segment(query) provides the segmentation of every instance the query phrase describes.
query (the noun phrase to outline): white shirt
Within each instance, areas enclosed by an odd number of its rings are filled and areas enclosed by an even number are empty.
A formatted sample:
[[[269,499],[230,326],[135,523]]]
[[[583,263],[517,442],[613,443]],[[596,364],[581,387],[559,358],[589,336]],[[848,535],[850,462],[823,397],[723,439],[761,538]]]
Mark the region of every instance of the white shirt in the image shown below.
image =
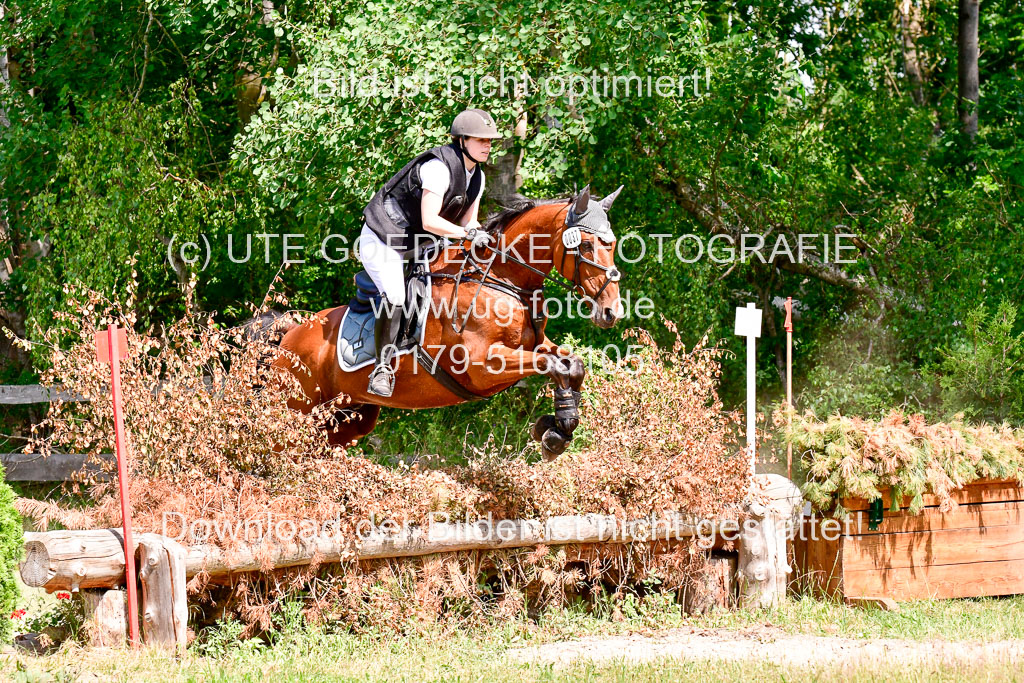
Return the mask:
[[[433,158],[421,164],[420,171],[421,187],[442,197],[448,189],[450,182],[450,177],[448,169],[444,162],[437,158]],[[481,180],[478,194],[468,203],[471,205],[479,200],[483,193],[485,180],[482,168],[480,172]],[[466,184],[468,189],[472,172],[466,170]]]

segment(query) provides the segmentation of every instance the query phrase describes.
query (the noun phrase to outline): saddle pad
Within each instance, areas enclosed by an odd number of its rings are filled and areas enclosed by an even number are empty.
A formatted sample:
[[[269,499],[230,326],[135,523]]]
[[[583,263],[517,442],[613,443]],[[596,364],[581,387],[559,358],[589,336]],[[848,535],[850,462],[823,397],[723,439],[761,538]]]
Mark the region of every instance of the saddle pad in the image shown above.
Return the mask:
[[[376,362],[374,336],[375,318],[373,307],[364,312],[353,311],[351,305],[346,311],[339,327],[337,346],[337,360],[341,369],[346,372],[358,370]],[[428,278],[422,278],[428,280],[425,284],[421,281],[408,282],[407,291],[406,310],[403,314],[402,326],[409,325],[407,334],[399,336],[397,356],[409,354],[422,342],[425,329],[425,314],[429,310],[431,298],[431,287]]]

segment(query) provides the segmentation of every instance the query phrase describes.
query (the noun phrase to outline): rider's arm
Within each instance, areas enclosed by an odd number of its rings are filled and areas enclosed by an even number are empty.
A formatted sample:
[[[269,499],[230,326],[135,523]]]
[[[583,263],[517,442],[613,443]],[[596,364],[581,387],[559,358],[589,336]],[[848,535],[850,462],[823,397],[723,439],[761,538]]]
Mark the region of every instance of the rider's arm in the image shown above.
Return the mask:
[[[443,218],[439,214],[442,207],[443,197],[424,188],[421,199],[421,216],[423,229],[438,236],[460,239],[466,236],[467,229]]]

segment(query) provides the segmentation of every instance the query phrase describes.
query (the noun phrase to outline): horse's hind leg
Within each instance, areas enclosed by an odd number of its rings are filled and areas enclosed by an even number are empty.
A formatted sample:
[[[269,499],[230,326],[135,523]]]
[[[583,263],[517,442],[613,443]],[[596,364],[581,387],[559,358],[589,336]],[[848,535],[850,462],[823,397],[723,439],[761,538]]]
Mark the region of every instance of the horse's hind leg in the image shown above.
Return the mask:
[[[381,408],[380,406],[369,404],[360,404],[335,412],[334,419],[335,423],[328,428],[328,441],[333,446],[349,447],[355,444],[358,440],[371,432],[375,427]]]

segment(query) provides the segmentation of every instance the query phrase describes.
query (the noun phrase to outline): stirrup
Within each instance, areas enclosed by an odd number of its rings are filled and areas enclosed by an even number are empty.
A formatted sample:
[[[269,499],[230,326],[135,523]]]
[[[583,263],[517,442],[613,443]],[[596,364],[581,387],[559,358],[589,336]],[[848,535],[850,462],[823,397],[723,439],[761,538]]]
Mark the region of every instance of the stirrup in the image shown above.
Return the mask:
[[[393,394],[395,381],[395,373],[390,364],[380,364],[375,366],[369,377],[367,392],[374,395],[382,397],[389,397]]]

